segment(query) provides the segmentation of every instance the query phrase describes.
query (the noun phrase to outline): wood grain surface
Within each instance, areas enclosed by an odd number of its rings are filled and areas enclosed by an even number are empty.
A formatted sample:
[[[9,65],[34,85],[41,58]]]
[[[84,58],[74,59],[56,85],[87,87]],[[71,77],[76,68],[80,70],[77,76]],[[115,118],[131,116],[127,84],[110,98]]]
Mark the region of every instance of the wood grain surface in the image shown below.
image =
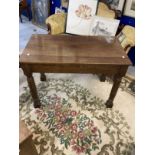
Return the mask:
[[[103,64],[126,65],[130,65],[131,63],[123,49],[117,39],[113,39],[115,40],[111,42],[113,43],[109,43],[102,37],[79,36],[63,35],[47,35],[39,34],[41,35],[36,34],[38,35],[32,35],[23,53],[20,58],[20,62],[24,63],[28,63],[53,64]]]

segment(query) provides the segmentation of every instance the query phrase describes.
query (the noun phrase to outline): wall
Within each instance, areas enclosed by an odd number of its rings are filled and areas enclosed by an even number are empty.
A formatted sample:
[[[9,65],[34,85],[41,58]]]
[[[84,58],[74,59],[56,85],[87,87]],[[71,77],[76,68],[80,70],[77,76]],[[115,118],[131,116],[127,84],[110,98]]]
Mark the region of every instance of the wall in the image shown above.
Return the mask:
[[[60,7],[61,3],[61,0],[50,0],[51,2],[51,11],[50,9],[51,14],[54,14],[55,12],[55,7]]]

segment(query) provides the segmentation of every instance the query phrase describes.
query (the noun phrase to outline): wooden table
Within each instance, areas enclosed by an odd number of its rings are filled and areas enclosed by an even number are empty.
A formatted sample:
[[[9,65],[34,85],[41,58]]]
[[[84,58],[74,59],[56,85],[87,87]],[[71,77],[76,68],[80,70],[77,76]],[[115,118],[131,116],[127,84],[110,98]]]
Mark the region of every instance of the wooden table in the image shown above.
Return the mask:
[[[32,35],[25,49],[20,57],[20,66],[23,70],[24,74],[26,75],[31,94],[34,102],[34,107],[36,108],[41,106],[38,96],[34,80],[32,74],[35,72],[41,73],[41,80],[46,80],[44,73],[88,73],[103,74],[109,76],[114,75],[114,83],[112,88],[108,99],[106,103],[107,108],[112,108],[114,99],[118,90],[121,79],[125,74],[128,67],[131,63],[116,38],[112,43],[108,43],[104,38],[98,37],[82,36],[60,35],[45,35],[39,34],[41,35]]]

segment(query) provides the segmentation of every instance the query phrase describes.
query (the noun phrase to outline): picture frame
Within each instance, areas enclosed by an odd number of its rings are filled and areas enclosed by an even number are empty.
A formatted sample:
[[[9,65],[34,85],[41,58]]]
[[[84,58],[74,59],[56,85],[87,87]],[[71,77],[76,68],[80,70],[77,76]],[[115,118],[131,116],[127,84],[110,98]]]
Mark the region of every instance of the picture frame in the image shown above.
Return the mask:
[[[132,17],[135,17],[135,0],[127,0],[125,5],[124,14],[124,15]]]
[[[69,0],[68,10],[66,26],[66,33],[77,35],[89,35],[89,30],[91,22],[92,17],[95,15],[96,15],[98,4],[98,0]]]
[[[124,7],[126,0],[103,0],[103,2],[107,4],[111,9],[123,12],[124,8]]]
[[[50,1],[48,0],[32,0],[32,6],[31,4],[32,14],[32,23],[44,29],[48,29],[47,28],[45,21],[46,19],[50,14]]]
[[[101,36],[114,37],[116,34],[120,21],[120,20],[108,18],[96,16],[94,16],[92,20],[91,27],[90,25],[89,35],[92,36]]]

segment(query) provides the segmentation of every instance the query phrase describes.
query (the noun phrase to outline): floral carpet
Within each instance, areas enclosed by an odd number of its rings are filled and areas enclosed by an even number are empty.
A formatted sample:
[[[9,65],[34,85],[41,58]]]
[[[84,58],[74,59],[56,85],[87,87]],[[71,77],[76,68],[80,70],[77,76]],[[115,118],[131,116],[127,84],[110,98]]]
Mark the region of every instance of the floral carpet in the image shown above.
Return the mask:
[[[96,79],[94,75],[76,77],[71,75],[63,78],[51,77],[45,82],[41,82],[37,80],[37,87],[42,106],[40,109],[33,108],[33,102],[28,88],[26,84],[24,86],[19,99],[20,105],[20,119],[22,119],[33,134],[33,140],[39,155],[132,155],[134,151],[134,96],[122,88],[119,90],[112,109],[107,109],[104,104],[107,98],[112,85],[110,81],[102,82]],[[76,82],[77,79],[81,82]]]

